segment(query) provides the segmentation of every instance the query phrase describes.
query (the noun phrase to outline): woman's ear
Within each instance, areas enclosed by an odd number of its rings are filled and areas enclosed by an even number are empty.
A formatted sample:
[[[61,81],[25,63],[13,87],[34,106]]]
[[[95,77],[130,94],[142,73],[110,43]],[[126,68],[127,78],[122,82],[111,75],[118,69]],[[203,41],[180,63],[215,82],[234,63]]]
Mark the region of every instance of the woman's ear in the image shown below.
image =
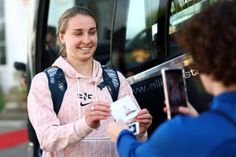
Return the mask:
[[[58,39],[62,45],[63,44],[65,43],[64,38],[64,34],[60,33],[58,35]]]

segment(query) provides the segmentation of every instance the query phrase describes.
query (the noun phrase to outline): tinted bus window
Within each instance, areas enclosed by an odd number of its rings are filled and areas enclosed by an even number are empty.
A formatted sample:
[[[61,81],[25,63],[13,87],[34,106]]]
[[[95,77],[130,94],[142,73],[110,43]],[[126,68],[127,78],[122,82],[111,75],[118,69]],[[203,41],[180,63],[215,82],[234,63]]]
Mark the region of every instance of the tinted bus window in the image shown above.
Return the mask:
[[[140,66],[144,63],[150,60],[155,60],[158,56],[158,54],[155,48],[156,47],[156,43],[155,39],[157,32],[157,11],[159,7],[159,3],[158,1],[136,0],[130,0],[128,11],[127,27],[126,36],[125,51],[124,56],[125,64],[127,67],[127,69],[133,69],[138,66]]]
[[[169,22],[169,49],[168,58],[170,59],[184,53],[184,51],[180,49],[179,48],[175,40],[174,39],[174,34],[182,28],[186,22],[190,20],[192,16],[198,13],[210,4],[216,1],[214,0],[173,0],[171,4],[171,14]]]
[[[114,33],[112,45],[113,46],[112,57],[115,59],[112,59],[114,65],[120,68],[123,73],[128,77],[138,73],[151,67],[152,66],[146,67],[146,64],[153,62],[163,57],[162,51],[159,51],[157,37],[158,39],[158,19],[160,16],[158,12],[160,8],[160,1],[152,0],[130,0],[125,2],[121,1],[118,1],[117,9],[114,25]]]

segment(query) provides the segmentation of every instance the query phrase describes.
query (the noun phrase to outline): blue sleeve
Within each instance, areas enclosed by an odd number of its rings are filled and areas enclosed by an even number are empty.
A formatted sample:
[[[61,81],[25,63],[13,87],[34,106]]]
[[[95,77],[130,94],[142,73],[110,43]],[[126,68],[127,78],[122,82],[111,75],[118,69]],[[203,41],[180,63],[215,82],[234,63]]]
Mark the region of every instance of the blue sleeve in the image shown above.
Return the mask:
[[[131,157],[131,155],[132,153],[132,156],[136,156],[138,157],[135,153],[137,146],[141,144],[141,143],[137,141],[136,137],[129,131],[128,130],[124,130],[119,134],[117,142],[117,148],[118,152],[121,157]]]
[[[180,147],[182,147],[181,141],[183,140],[183,136],[186,136],[181,133],[181,130],[183,129],[179,129],[178,121],[177,123],[175,119],[174,121],[170,121],[162,124],[159,128],[156,129],[146,142],[141,142],[137,141],[135,136],[129,131],[127,130],[123,130],[120,134],[118,138],[117,144],[117,148],[118,152],[121,157],[152,157],[175,156],[175,154],[182,154]]]
[[[156,156],[153,150],[155,150],[155,146],[154,149],[150,147],[148,149],[148,143],[146,142],[141,142],[137,141],[136,137],[129,131],[127,130],[123,130],[120,134],[117,141],[117,148],[118,152],[121,157],[152,157]]]

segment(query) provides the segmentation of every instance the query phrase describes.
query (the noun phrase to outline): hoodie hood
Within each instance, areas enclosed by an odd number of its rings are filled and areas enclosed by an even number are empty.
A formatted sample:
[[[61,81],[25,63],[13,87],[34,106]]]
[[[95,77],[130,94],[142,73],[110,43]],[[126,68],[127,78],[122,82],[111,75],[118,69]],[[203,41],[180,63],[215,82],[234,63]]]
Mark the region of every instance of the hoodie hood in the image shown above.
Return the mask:
[[[102,71],[101,64],[97,61],[93,59],[93,68],[92,75],[91,77],[85,76],[77,72],[64,58],[60,56],[53,64],[52,66],[56,66],[62,69],[64,73],[68,78],[75,79],[84,79],[89,80],[87,81],[91,83],[95,83],[97,84],[100,80],[102,77]]]

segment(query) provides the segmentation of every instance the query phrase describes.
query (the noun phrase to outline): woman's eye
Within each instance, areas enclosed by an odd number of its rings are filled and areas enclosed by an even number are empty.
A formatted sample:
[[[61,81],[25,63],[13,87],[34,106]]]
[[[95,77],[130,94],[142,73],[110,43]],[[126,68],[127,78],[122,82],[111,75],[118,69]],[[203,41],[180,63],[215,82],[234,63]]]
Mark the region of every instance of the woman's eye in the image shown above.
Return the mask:
[[[81,33],[75,33],[75,35],[79,36],[83,34]]]
[[[78,36],[79,36],[83,34],[81,31],[75,31],[74,33],[73,31],[73,35]]]
[[[95,30],[94,32],[89,32],[90,35],[95,35],[96,34]]]

